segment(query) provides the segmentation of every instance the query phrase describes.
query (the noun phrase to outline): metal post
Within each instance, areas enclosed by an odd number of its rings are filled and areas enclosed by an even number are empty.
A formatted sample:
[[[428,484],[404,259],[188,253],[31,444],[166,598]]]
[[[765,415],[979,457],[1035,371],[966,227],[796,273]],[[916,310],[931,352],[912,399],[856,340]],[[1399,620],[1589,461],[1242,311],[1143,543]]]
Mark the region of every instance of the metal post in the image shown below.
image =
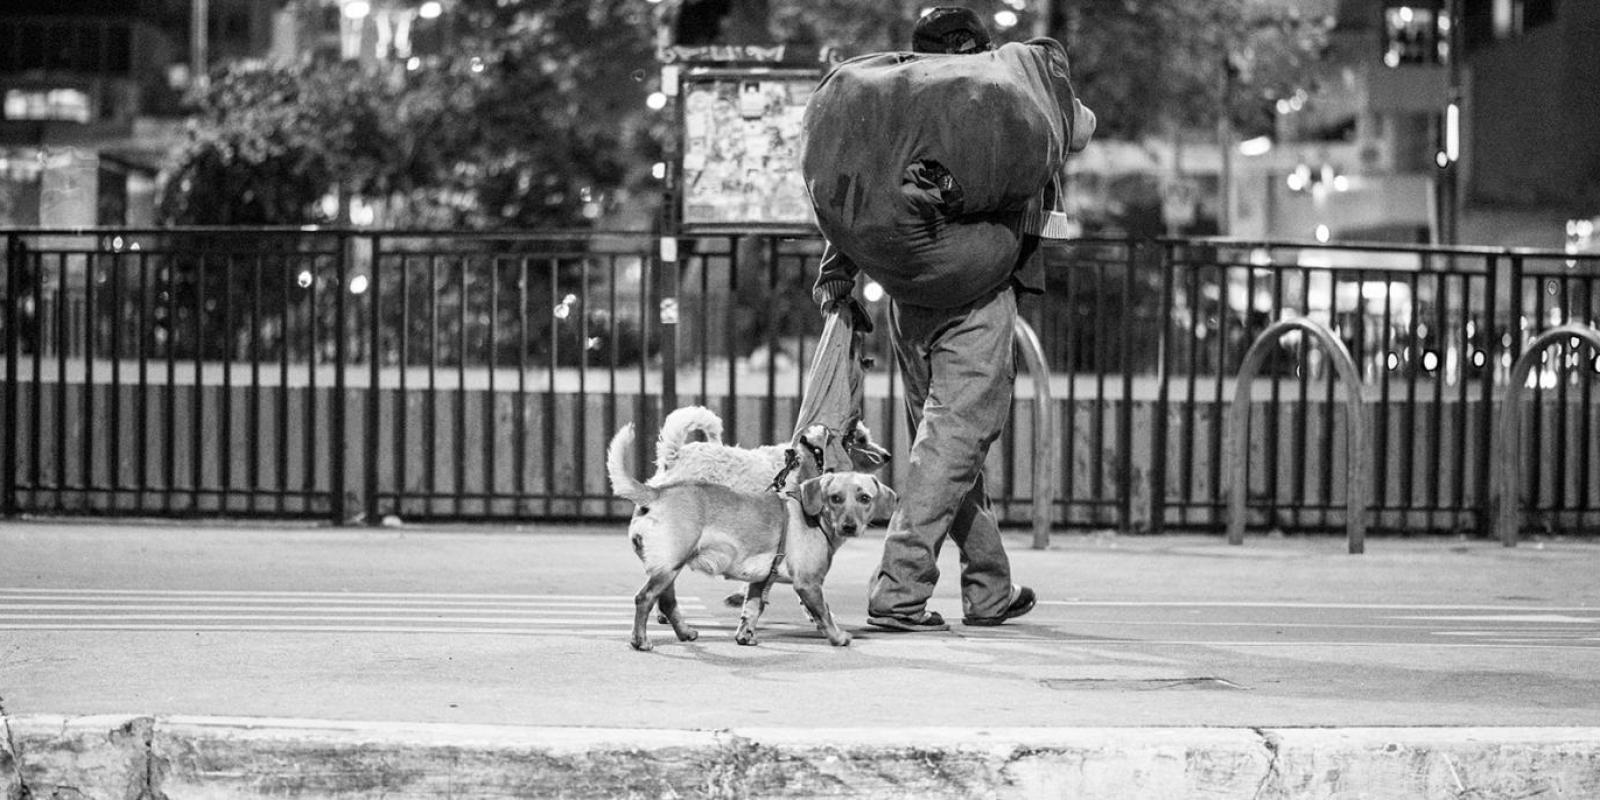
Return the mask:
[[[1496,489],[1493,502],[1497,505],[1497,530],[1502,543],[1505,547],[1515,547],[1520,529],[1520,475],[1521,451],[1520,440],[1521,406],[1527,395],[1527,379],[1540,353],[1567,338],[1582,338],[1595,350],[1600,351],[1600,330],[1586,324],[1565,324],[1546,331],[1534,337],[1513,365],[1502,408],[1498,448],[1494,460],[1496,472]]]
[[[18,364],[20,358],[17,327],[21,322],[18,299],[21,284],[20,275],[25,255],[21,239],[15,234],[8,234],[6,246],[7,289],[5,306],[0,311],[0,322],[5,330],[6,380],[3,416],[6,434],[3,463],[0,463],[0,516],[11,517],[18,513],[16,490],[18,446],[20,441],[17,395],[19,387]]]
[[[1371,493],[1372,455],[1359,374],[1353,360],[1341,341],[1325,325],[1304,317],[1295,317],[1275,323],[1258,336],[1246,354],[1237,378],[1230,416],[1231,434],[1228,438],[1225,465],[1232,482],[1229,492],[1228,543],[1242,545],[1245,525],[1247,483],[1245,470],[1248,448],[1248,432],[1252,384],[1273,343],[1292,328],[1310,333],[1328,351],[1347,389],[1347,535],[1349,553],[1363,553],[1368,499]]]
[[[364,472],[365,513],[367,525],[380,525],[378,497],[379,485],[379,440],[381,404],[380,378],[381,372],[380,236],[374,234],[371,238],[371,257],[367,292],[369,315],[367,354],[369,362],[369,384],[366,396]],[[397,399],[397,427],[398,423],[398,411],[404,409]]]
[[[1032,485],[1033,549],[1047,549],[1053,517],[1055,448],[1054,408],[1050,387],[1050,371],[1038,336],[1026,320],[1018,316],[1014,323],[1014,337],[1034,384],[1033,406],[1034,424],[1034,441],[1032,464]]]

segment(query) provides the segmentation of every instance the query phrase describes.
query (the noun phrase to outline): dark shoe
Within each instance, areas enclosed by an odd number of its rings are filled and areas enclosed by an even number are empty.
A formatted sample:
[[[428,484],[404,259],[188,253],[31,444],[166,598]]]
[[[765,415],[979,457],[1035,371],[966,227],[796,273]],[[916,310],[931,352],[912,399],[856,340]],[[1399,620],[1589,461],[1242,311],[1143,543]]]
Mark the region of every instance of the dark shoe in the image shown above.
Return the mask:
[[[915,617],[885,616],[869,616],[867,621],[869,625],[890,630],[905,632],[925,632],[948,631],[950,627],[937,612],[925,611],[920,615]]]
[[[968,616],[963,618],[963,624],[971,626],[997,626],[1008,620],[1025,615],[1033,609],[1036,603],[1035,593],[1029,587],[1017,587],[1011,602],[998,617],[974,617]]]

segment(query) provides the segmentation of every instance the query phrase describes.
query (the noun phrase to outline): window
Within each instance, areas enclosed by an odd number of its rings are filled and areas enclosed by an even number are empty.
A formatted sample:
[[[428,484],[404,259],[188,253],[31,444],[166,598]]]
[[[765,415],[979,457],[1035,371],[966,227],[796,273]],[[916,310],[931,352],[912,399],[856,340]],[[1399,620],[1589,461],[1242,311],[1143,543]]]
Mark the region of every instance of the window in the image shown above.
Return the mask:
[[[1453,22],[1448,11],[1438,5],[1421,2],[1411,5],[1398,5],[1386,7],[1384,14],[1384,63],[1390,67],[1398,67],[1404,64],[1441,64],[1449,61],[1450,33]]]
[[[25,90],[14,89],[6,91],[4,99],[4,118],[8,120],[54,120],[87,123],[92,119],[90,98],[85,92],[73,89]]]

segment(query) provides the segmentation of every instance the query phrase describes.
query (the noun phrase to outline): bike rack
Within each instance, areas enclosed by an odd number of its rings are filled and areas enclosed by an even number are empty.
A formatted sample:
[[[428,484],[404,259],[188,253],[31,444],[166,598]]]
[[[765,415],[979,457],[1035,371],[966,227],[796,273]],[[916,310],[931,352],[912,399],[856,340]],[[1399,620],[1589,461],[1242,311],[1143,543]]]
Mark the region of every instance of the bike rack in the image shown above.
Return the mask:
[[[1254,379],[1268,352],[1268,347],[1294,328],[1308,333],[1328,351],[1347,389],[1347,536],[1349,554],[1361,554],[1364,550],[1367,504],[1371,495],[1372,463],[1373,459],[1360,378],[1354,361],[1345,346],[1326,325],[1304,317],[1294,317],[1272,324],[1256,338],[1247,352],[1237,378],[1230,413],[1230,434],[1226,443],[1225,468],[1232,479],[1228,512],[1228,542],[1232,545],[1242,544],[1245,528],[1247,482],[1246,469],[1251,397]]]
[[[1600,330],[1586,324],[1571,323],[1552,328],[1534,337],[1513,365],[1503,403],[1496,452],[1493,462],[1496,470],[1494,501],[1497,506],[1497,529],[1503,546],[1514,547],[1519,533],[1521,518],[1519,505],[1521,448],[1520,433],[1521,411],[1528,392],[1526,384],[1536,356],[1565,338],[1584,339],[1595,351],[1600,351]]]
[[[1047,549],[1049,541],[1054,497],[1054,463],[1055,437],[1049,369],[1037,334],[1027,321],[1018,316],[1014,325],[1014,340],[1021,351],[1029,373],[1034,378],[1034,447],[1032,453],[1032,549]]]

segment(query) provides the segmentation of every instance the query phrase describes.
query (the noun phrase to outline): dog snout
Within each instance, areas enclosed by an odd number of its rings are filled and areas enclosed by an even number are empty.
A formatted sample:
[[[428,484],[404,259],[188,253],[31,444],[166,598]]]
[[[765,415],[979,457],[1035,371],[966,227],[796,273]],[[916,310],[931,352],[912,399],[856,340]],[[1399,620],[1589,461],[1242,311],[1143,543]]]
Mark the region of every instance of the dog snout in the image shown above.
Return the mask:
[[[839,531],[842,536],[849,537],[854,537],[859,535],[860,530],[858,525],[853,521],[845,521],[839,527]]]

